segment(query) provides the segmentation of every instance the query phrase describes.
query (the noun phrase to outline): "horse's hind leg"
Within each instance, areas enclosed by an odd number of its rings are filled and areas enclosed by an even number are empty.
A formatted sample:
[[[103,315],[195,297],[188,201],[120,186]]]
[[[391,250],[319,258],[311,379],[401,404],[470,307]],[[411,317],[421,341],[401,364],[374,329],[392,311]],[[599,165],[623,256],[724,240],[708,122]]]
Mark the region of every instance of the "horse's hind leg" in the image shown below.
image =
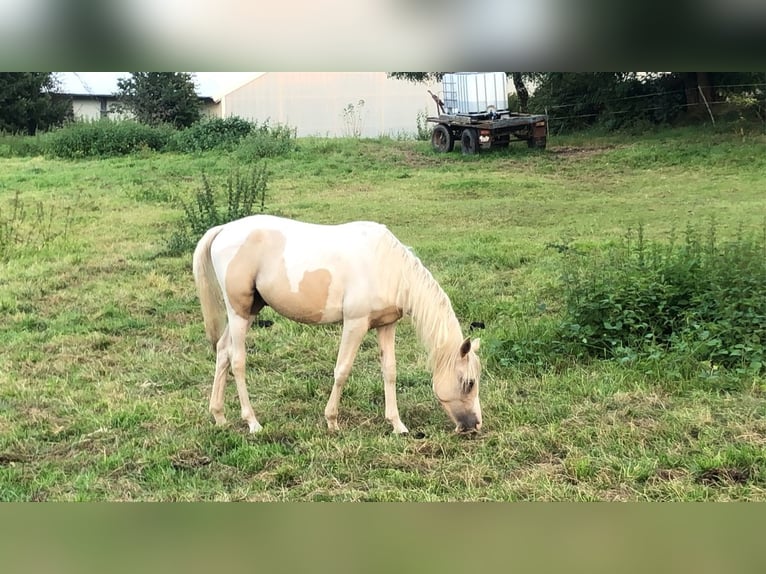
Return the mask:
[[[360,320],[348,320],[344,321],[340,347],[334,372],[334,385],[324,412],[329,430],[334,431],[339,429],[337,421],[339,404],[342,393],[343,387],[350,373],[356,354],[364,336],[368,329],[368,320],[365,318]]]
[[[245,341],[247,333],[254,319],[254,315],[247,318],[241,317],[235,313],[229,313],[229,327],[231,342],[231,364],[241,408],[241,418],[247,422],[251,433],[259,432],[262,428],[257,420],[250,402],[246,386],[245,375],[246,353]]]
[[[224,403],[224,395],[225,385],[231,358],[231,341],[228,324],[216,345],[216,366],[210,399],[209,410],[213,417],[217,425],[223,425],[226,421],[223,411]]]

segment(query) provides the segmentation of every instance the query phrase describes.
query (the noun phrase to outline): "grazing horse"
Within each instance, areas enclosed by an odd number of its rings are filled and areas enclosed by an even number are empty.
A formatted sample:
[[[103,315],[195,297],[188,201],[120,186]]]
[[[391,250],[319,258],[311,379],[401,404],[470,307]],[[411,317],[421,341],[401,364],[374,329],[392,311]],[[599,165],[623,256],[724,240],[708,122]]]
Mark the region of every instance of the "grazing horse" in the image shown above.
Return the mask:
[[[396,372],[394,346],[396,324],[404,315],[411,317],[420,341],[427,348],[435,395],[460,432],[478,431],[482,424],[479,396],[480,363],[476,353],[480,341],[464,338],[449,299],[422,262],[383,225],[371,222],[354,222],[337,225],[317,225],[266,215],[254,215],[209,229],[200,240],[193,255],[193,272],[201,304],[206,334],[216,353],[216,364],[209,409],[217,424],[224,424],[224,386],[230,366],[235,380],[243,417],[252,433],[262,429],[253,411],[245,384],[245,340],[247,331],[262,308],[268,306],[289,319],[308,324],[343,323],[341,341],[334,372],[334,384],[324,412],[329,430],[338,430],[338,409],[342,391],[365,333],[372,328],[377,330],[384,384],[385,416],[397,434],[409,432],[399,417],[395,385]]]

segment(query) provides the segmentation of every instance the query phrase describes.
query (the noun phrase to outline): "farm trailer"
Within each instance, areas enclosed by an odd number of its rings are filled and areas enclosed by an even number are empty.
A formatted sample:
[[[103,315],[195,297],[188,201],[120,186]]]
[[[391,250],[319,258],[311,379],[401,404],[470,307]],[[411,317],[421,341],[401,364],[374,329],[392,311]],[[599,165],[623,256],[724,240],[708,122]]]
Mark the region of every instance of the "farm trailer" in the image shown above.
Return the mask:
[[[428,122],[435,123],[431,139],[433,149],[438,152],[449,152],[453,150],[455,141],[460,141],[463,154],[473,154],[485,149],[507,147],[512,140],[525,140],[530,148],[545,148],[547,141],[547,116],[510,113],[502,114],[470,115],[443,115],[427,118]]]
[[[472,154],[484,149],[505,147],[514,139],[527,141],[529,147],[545,148],[547,135],[547,116],[511,113],[508,104],[507,75],[501,72],[478,73],[474,72],[445,73],[442,79],[442,90],[443,100],[429,91],[437,106],[439,116],[426,118],[428,122],[436,123],[432,135],[432,145],[437,152],[451,152],[456,141],[460,141],[463,153]]]

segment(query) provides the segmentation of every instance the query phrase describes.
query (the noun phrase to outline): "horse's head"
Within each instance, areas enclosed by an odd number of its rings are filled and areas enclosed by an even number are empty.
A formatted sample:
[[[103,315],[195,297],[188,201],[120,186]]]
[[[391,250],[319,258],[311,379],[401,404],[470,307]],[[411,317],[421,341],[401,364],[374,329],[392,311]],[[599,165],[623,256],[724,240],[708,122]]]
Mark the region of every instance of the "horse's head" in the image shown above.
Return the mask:
[[[456,425],[455,431],[459,433],[479,431],[482,424],[482,417],[479,396],[479,388],[481,369],[480,361],[475,351],[479,349],[479,339],[471,340],[467,337],[455,352],[454,361],[448,361],[443,368],[435,370],[433,378],[433,390],[439,402]]]

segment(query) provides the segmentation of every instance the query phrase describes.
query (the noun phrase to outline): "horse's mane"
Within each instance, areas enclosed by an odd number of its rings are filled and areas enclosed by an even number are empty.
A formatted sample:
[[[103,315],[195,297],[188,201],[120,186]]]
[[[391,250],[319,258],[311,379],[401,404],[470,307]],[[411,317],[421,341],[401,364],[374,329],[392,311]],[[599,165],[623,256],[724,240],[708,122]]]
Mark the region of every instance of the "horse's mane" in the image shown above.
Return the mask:
[[[398,279],[396,290],[396,305],[402,309],[404,314],[410,316],[419,339],[428,351],[428,367],[433,370],[448,367],[457,358],[457,351],[462,339],[462,332],[448,296],[415,254],[389,232],[388,241],[384,241],[386,249],[385,259],[392,264],[399,264],[400,271]]]

